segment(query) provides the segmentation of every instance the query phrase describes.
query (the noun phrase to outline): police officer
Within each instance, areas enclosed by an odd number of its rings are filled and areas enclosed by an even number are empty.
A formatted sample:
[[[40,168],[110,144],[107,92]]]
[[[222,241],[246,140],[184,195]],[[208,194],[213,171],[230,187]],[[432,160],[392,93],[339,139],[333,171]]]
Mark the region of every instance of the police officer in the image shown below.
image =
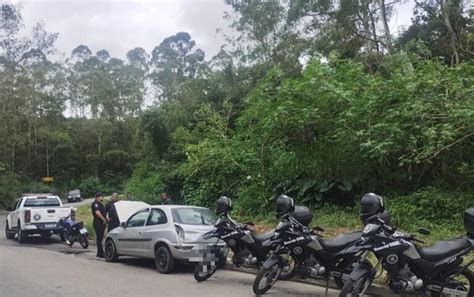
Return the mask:
[[[116,209],[114,204],[118,201],[118,194],[114,192],[111,197],[111,201],[108,202],[105,207],[106,212],[108,219],[108,232],[109,232],[120,225],[120,223]]]
[[[93,225],[96,235],[97,253],[96,257],[102,258],[104,257],[104,253],[103,249],[102,244],[105,228],[107,224],[106,213],[105,209],[101,202],[103,198],[102,192],[97,192],[95,196],[95,200],[92,202],[91,207],[92,214],[94,218]]]

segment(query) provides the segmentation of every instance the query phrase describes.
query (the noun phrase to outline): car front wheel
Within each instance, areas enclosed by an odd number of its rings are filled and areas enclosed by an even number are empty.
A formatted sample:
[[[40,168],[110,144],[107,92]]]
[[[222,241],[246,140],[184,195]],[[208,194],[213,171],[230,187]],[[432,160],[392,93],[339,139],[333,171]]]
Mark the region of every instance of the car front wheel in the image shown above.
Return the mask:
[[[107,240],[105,244],[105,260],[108,262],[115,262],[117,261],[119,256],[116,249],[115,245],[112,240]]]
[[[160,246],[156,249],[155,254],[155,265],[158,272],[165,274],[167,274],[173,271],[174,267],[175,261],[168,247],[164,246]]]
[[[10,229],[9,227],[8,220],[6,223],[5,234],[7,239],[13,239],[15,235],[15,232]]]

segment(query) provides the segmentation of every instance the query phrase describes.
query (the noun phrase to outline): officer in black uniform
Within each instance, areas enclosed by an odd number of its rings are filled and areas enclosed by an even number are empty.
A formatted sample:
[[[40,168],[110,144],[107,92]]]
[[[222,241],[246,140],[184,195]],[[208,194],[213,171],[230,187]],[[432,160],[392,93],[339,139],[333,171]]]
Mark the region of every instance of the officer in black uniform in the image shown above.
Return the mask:
[[[111,197],[111,201],[108,202],[105,207],[106,212],[108,219],[108,232],[109,232],[120,225],[120,223],[116,209],[114,204],[118,201],[118,195],[117,193],[113,193]]]
[[[95,199],[91,205],[91,210],[94,218],[93,225],[96,235],[97,253],[96,257],[102,258],[104,257],[104,253],[102,245],[103,238],[105,229],[107,224],[106,213],[105,209],[101,202],[103,198],[101,191],[95,194]]]

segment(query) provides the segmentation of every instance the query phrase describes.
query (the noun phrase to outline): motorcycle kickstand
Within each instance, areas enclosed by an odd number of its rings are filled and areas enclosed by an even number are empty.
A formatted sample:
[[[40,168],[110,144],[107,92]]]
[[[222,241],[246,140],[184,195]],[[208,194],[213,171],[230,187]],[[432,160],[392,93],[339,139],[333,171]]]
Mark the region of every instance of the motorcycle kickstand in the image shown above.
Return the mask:
[[[327,278],[326,282],[325,297],[329,296],[328,295],[329,283],[329,278]]]

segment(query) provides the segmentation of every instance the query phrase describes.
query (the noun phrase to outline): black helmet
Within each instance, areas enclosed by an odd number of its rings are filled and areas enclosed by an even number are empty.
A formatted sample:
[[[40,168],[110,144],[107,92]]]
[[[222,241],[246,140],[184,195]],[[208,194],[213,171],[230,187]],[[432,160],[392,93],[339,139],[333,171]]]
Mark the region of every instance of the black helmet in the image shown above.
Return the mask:
[[[231,209],[232,207],[232,200],[226,196],[220,196],[216,203],[216,212],[218,216],[226,215]]]
[[[362,196],[360,204],[360,216],[363,222],[365,223],[367,219],[376,214],[381,213],[385,211],[384,207],[383,198],[380,196],[376,194],[372,193],[367,193]]]
[[[294,199],[286,195],[282,194],[277,198],[276,203],[276,215],[277,219],[279,219],[284,215],[294,211],[295,208],[294,203]]]

